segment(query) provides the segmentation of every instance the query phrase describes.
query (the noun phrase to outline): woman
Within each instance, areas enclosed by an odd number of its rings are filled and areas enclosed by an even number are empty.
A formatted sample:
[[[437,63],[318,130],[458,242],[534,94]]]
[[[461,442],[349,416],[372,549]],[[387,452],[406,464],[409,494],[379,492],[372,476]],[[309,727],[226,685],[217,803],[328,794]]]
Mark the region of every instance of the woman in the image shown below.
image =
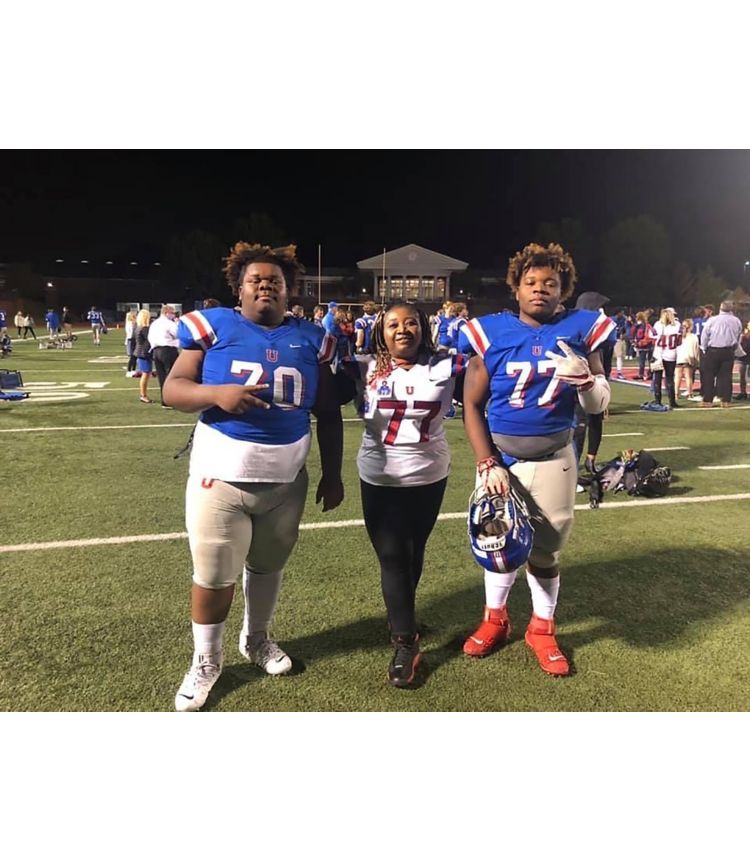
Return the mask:
[[[21,338],[22,334],[22,330],[25,324],[24,322],[25,314],[20,310],[15,313],[14,319],[14,324],[17,329],[17,337]]]
[[[650,380],[650,365],[653,346],[653,330],[648,320],[648,311],[641,311],[636,314],[636,322],[632,331],[632,339],[635,344],[639,364],[636,379],[643,380]]]
[[[135,352],[135,332],[137,313],[131,310],[127,314],[125,320],[125,344],[128,361],[126,368],[126,376],[131,377],[135,375],[137,358]]]
[[[740,392],[734,396],[734,400],[741,401],[747,400],[747,384],[748,368],[750,361],[750,321],[748,321],[740,340],[740,349],[745,354],[736,358],[738,366],[739,382]]]
[[[151,350],[148,337],[150,322],[150,313],[148,309],[141,309],[136,316],[134,334],[137,371],[140,373],[139,386],[139,400],[144,403],[153,403],[147,395],[148,383],[152,373],[152,363]]]
[[[408,688],[414,681],[420,659],[414,597],[422,572],[426,543],[436,521],[446,487],[451,455],[443,428],[443,418],[451,406],[455,377],[463,365],[463,356],[436,356],[427,316],[413,304],[399,300],[378,314],[372,330],[372,355],[357,357],[364,401],[362,411],[365,427],[357,460],[366,530],[380,562],[382,588],[394,652],[387,674],[390,685]]]
[[[508,496],[511,484],[535,518],[533,542],[527,565],[527,577],[534,609],[524,637],[544,672],[558,676],[570,674],[570,664],[556,642],[554,618],[560,583],[559,556],[572,526],[576,485],[576,456],[572,440],[575,404],[579,402],[587,414],[603,414],[611,395],[598,350],[614,329],[614,322],[601,312],[582,309],[558,312],[558,305],[571,297],[577,277],[573,260],[559,245],[540,246],[531,243],[510,260],[506,280],[519,306],[518,316],[508,312],[472,319],[461,331],[462,351],[473,350],[464,385],[464,417],[466,432],[477,461],[477,485],[488,495]],[[485,608],[482,623],[463,645],[466,655],[483,657],[507,642],[511,632],[506,603],[518,570],[503,572],[484,570]]]
[[[674,381],[675,399],[679,399],[682,380],[685,380],[685,397],[690,398],[692,394],[695,370],[698,366],[700,361],[699,339],[693,332],[693,319],[687,319],[682,322],[682,339],[677,348],[675,376]]]
[[[24,328],[23,333],[23,339],[25,339],[30,332],[33,337],[35,341],[37,338],[34,329],[34,319],[30,314],[26,314],[23,318],[23,324]]]
[[[662,377],[664,377],[664,383],[669,401],[670,408],[676,408],[675,387],[675,370],[677,359],[677,348],[682,340],[682,333],[680,325],[675,319],[674,313],[671,308],[667,308],[662,311],[659,320],[654,323],[654,337],[653,358],[655,363],[661,362],[662,369],[653,369],[653,389],[655,401],[660,405],[662,400]]]
[[[162,389],[166,403],[185,412],[201,412],[194,433],[186,495],[186,520],[193,565],[192,605],[193,661],[175,697],[176,711],[198,711],[222,671],[224,629],[239,572],[243,571],[244,618],[239,644],[241,654],[268,674],[281,675],[292,669],[292,660],[269,635],[285,564],[296,542],[307,493],[306,459],[311,445],[310,413],[315,413],[322,474],[315,501],[323,501],[323,512],[336,508],[342,500],[341,465],[343,435],[340,410],[333,397],[333,381],[328,363],[334,355],[335,341],[314,324],[284,314],[299,266],[293,246],[281,249],[238,242],[227,259],[225,273],[234,295],[239,297],[240,311],[222,307],[188,313],[179,320],[178,337],[182,350]]]

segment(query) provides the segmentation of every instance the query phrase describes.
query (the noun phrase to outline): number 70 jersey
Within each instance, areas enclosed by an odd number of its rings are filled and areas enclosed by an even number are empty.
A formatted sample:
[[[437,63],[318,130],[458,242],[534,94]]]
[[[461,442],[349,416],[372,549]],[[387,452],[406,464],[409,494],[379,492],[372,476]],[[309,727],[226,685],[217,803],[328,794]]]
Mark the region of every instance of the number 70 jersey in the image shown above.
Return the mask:
[[[569,429],[574,421],[576,394],[574,387],[554,379],[555,363],[546,356],[547,350],[562,355],[557,343],[558,339],[566,341],[577,354],[586,357],[605,343],[616,324],[601,311],[569,310],[555,317],[547,323],[535,328],[520,321],[516,315],[506,312],[475,318],[463,327],[459,336],[459,350],[475,352],[482,357],[490,379],[490,398],[487,410],[488,422],[491,433],[522,436],[547,436]]]

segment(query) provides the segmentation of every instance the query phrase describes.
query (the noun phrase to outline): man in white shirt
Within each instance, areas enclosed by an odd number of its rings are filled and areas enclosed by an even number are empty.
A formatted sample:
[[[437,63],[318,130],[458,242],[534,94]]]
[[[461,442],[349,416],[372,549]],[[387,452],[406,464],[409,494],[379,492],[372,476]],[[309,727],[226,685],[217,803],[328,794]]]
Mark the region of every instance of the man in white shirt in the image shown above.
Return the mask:
[[[151,347],[155,370],[161,390],[168,375],[178,356],[177,321],[174,307],[170,305],[163,305],[160,316],[149,326],[148,339]],[[162,393],[161,400],[162,408],[168,409],[172,408],[164,403]]]

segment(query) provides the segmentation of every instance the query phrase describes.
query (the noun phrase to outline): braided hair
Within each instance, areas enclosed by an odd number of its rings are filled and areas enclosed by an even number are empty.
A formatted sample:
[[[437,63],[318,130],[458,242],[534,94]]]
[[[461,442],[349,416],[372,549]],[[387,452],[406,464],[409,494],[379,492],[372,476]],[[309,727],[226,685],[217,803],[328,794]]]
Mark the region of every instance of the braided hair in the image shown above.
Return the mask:
[[[372,387],[376,387],[379,381],[389,375],[394,367],[393,359],[389,352],[385,342],[384,331],[385,316],[392,310],[398,307],[407,307],[413,310],[419,322],[421,331],[421,338],[417,353],[417,359],[422,357],[428,359],[437,352],[433,339],[427,316],[417,305],[411,302],[399,299],[385,306],[378,313],[373,325],[371,340],[371,350],[376,359],[375,367],[368,377],[367,384]]]

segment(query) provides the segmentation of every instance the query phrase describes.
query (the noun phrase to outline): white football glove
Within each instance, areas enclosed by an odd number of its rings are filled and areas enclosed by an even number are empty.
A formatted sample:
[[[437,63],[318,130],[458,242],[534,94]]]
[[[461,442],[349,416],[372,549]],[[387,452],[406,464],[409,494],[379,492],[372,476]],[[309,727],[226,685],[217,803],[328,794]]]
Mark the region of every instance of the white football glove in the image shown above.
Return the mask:
[[[510,485],[509,474],[506,468],[499,463],[493,458],[488,458],[477,463],[477,481],[488,495],[498,495],[504,497],[509,493]]]
[[[565,355],[560,355],[551,351],[546,351],[546,357],[555,362],[555,370],[554,377],[559,380],[575,387],[591,387],[594,379],[587,360],[576,353],[565,340],[557,339],[557,346]]]

